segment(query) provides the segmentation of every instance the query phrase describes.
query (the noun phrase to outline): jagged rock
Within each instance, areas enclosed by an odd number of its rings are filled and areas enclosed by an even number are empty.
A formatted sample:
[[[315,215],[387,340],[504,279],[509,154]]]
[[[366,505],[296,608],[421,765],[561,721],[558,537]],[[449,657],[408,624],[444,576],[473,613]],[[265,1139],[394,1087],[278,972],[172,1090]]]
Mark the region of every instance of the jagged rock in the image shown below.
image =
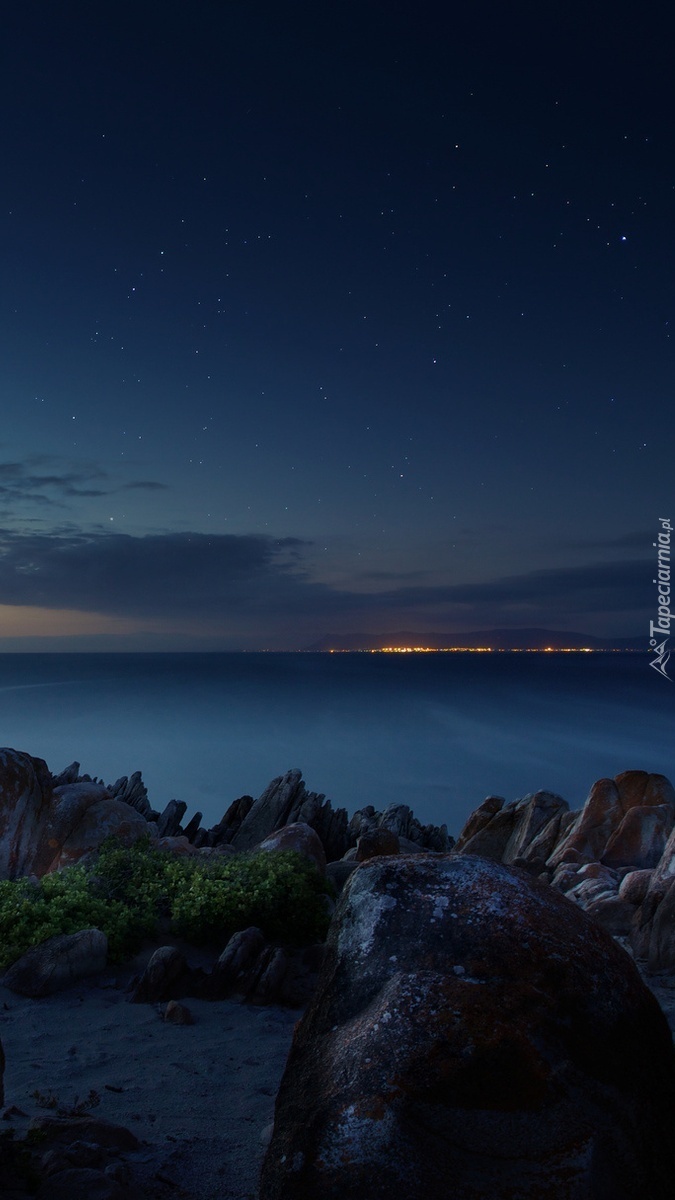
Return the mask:
[[[396,1195],[415,1200],[458,1200],[557,1197],[670,1200],[675,1162],[675,1054],[666,1019],[628,956],[599,926],[557,892],[523,872],[469,856],[391,857],[363,863],[347,883],[332,923],[316,992],[297,1028],[276,1103],[274,1130],[262,1169],[260,1200],[309,1200],[319,1196],[355,1200],[380,1200]]]
[[[109,789],[112,795],[117,799],[127,804],[141,814],[147,820],[151,818],[152,810],[148,800],[147,789],[143,783],[140,771],[136,771],[129,777],[124,776],[117,780]]]
[[[194,1024],[194,1018],[189,1008],[179,1002],[171,999],[167,1004],[163,1014],[164,1021],[172,1024],[181,1025],[190,1025]]]
[[[97,929],[87,929],[71,935],[57,935],[30,949],[9,968],[3,978],[3,986],[19,994],[34,998],[46,996],[69,986],[78,979],[102,971],[106,965],[108,946],[107,936]]]
[[[360,837],[369,835],[379,829],[387,830],[410,843],[419,851],[423,849],[446,852],[455,844],[453,838],[449,837],[446,825],[436,826],[431,824],[424,826],[414,817],[409,806],[401,804],[392,804],[381,813],[376,811],[372,805],[367,805],[355,813],[350,820],[347,831],[348,839],[353,849]]]
[[[179,978],[187,973],[188,968],[185,956],[174,946],[162,946],[154,952],[141,976],[131,992],[130,999],[132,1003],[155,1003],[165,998],[169,991]]]
[[[363,833],[358,839],[356,846],[356,862],[362,862],[376,856],[399,854],[401,849],[399,836],[387,827],[380,826],[367,833]]]
[[[62,785],[79,782],[80,778],[79,772],[80,770],[80,763],[75,761],[68,766],[58,775],[52,777],[52,781],[53,787],[64,786]]]
[[[176,836],[179,832],[182,819],[187,809],[187,803],[172,798],[168,803],[159,818],[157,832],[159,838],[170,837]]]
[[[299,770],[293,769],[274,779],[251,807],[232,839],[232,843],[238,851],[249,850],[264,840],[270,834],[286,825],[299,822],[308,824],[315,830],[322,842],[327,859],[334,859],[340,856],[347,847],[347,815],[344,809],[334,810],[323,794],[307,792]]]
[[[232,802],[218,825],[214,827],[212,831],[216,836],[215,844],[222,842],[230,842],[239,830],[245,818],[248,814],[254,802],[251,796],[245,795]]]
[[[324,849],[317,833],[306,823],[296,822],[285,826],[271,834],[256,847],[255,851],[269,852],[293,850],[310,859],[321,873],[325,875],[326,867],[326,859]]]
[[[196,812],[183,830],[183,836],[185,836],[189,842],[194,843],[196,835],[199,830],[203,814],[200,812]]]

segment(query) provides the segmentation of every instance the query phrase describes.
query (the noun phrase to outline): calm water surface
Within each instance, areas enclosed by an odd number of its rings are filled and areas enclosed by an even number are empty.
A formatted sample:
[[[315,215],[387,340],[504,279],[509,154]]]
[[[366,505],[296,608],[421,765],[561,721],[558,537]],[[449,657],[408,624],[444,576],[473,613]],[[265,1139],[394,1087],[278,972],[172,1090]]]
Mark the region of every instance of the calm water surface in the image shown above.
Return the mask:
[[[161,809],[172,796],[203,812],[207,826],[218,821],[231,800],[244,793],[258,795],[272,777],[298,765],[308,786],[352,812],[365,804],[409,803],[422,821],[443,822],[456,834],[469,812],[489,793],[512,799],[543,787],[563,795],[573,808],[581,805],[593,780],[633,767],[675,776],[675,686],[650,669],[646,655],[596,654],[426,654],[414,655],[240,654],[16,655],[0,655],[0,743],[44,758],[55,773],[76,758],[83,770],[108,782],[141,769],[153,807]]]

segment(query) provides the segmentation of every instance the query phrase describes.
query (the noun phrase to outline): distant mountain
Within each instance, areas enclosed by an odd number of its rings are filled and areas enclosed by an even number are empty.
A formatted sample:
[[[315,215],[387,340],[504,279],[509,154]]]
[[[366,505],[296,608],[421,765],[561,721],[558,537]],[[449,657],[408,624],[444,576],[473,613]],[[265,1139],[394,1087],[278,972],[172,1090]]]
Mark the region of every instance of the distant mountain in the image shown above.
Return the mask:
[[[305,648],[307,652],[362,651],[415,647],[447,649],[488,647],[505,650],[544,649],[548,647],[558,650],[585,648],[600,650],[646,650],[645,638],[637,637],[615,638],[602,638],[590,634],[534,628],[496,629],[453,634],[421,633],[409,631],[400,631],[388,634],[328,634],[317,642]]]

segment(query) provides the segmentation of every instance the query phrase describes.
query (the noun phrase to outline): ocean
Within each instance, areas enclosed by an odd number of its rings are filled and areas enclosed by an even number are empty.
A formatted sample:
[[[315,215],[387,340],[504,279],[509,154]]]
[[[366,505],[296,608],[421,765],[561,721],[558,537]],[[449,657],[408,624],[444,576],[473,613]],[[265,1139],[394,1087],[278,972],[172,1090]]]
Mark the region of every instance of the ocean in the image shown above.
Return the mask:
[[[218,822],[232,800],[243,794],[258,796],[270,780],[292,767],[301,767],[307,787],[352,812],[366,804],[408,803],[422,822],[445,823],[455,836],[469,813],[490,793],[510,800],[544,788],[561,794],[573,808],[581,806],[593,781],[631,768],[660,772],[675,780],[675,685],[650,669],[647,655],[610,653],[537,653],[299,654],[0,654],[0,743],[45,759],[55,774],[76,759],[83,771],[109,782],[140,769],[153,806],[160,811],[171,798],[187,801],[190,816],[199,809],[207,827]]]

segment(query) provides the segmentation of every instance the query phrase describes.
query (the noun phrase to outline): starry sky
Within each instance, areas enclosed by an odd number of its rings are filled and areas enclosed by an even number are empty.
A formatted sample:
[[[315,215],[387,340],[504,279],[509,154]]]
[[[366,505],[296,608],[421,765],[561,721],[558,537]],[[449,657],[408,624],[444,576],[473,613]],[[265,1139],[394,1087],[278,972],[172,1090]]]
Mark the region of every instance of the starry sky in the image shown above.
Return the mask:
[[[629,22],[610,4],[480,2],[463,6],[376,0],[331,5],[205,0],[101,4],[23,0],[2,16],[0,147],[0,649],[301,649],[330,632],[442,632],[539,626],[611,637],[646,635],[656,604],[652,579],[659,518],[671,517],[675,200],[672,16],[666,4],[634,10]]]

